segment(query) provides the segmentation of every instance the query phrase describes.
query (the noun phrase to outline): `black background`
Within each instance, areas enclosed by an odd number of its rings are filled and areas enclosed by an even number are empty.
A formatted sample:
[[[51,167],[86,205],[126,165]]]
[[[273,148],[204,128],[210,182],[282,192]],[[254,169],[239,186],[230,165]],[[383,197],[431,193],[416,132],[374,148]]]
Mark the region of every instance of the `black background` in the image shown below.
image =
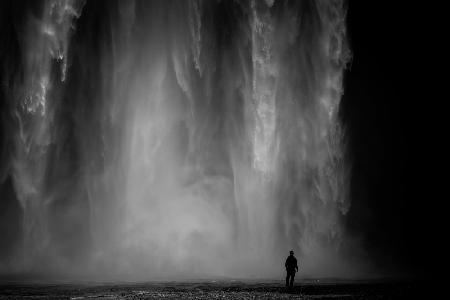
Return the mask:
[[[352,168],[351,193],[352,203],[346,222],[348,231],[361,239],[365,249],[379,268],[393,275],[430,277],[438,267],[442,240],[437,238],[439,207],[445,197],[438,196],[439,187],[439,156],[442,140],[438,135],[439,121],[437,104],[440,100],[436,93],[436,72],[430,72],[436,53],[430,50],[435,42],[431,34],[429,18],[422,4],[396,2],[395,6],[379,1],[348,1],[347,27],[353,56],[352,62],[345,75],[345,92],[341,105],[341,117],[348,131],[349,157],[353,164]]]

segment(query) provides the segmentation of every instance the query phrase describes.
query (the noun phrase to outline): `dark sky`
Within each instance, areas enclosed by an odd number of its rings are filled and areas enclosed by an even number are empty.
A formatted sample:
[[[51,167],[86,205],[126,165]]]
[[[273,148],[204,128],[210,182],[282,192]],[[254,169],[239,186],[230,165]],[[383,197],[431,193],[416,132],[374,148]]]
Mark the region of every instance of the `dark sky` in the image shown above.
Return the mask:
[[[348,131],[349,154],[353,162],[351,188],[352,205],[346,220],[348,230],[361,238],[364,246],[378,267],[393,272],[411,275],[428,275],[433,267],[436,247],[434,221],[436,210],[433,183],[436,175],[431,169],[435,147],[434,136],[436,120],[430,110],[436,101],[430,90],[431,73],[426,71],[426,65],[431,60],[425,53],[425,24],[421,8],[399,3],[395,6],[377,1],[350,1],[347,21],[353,61],[345,76],[345,92],[341,105],[341,115]]]

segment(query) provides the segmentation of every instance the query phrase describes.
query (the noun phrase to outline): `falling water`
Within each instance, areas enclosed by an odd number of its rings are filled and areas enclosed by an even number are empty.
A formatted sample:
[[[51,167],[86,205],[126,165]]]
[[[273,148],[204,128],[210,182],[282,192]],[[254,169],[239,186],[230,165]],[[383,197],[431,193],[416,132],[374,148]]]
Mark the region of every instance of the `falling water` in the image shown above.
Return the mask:
[[[78,275],[116,276],[120,278],[175,278],[213,276],[253,277],[275,277],[283,273],[283,260],[288,250],[294,249],[301,260],[302,274],[334,276],[344,273],[345,259],[340,256],[340,247],[346,241],[341,222],[350,204],[346,195],[349,168],[344,158],[343,133],[338,117],[343,72],[349,57],[345,33],[345,8],[342,1],[311,0],[297,1],[101,1],[47,0],[19,9],[13,3],[7,8],[15,10],[13,35],[17,39],[8,58],[17,64],[2,62],[2,96],[8,110],[4,123],[10,143],[9,162],[1,165],[0,179],[12,178],[15,194],[23,213],[22,241],[14,258],[0,264],[1,272],[48,272]]]

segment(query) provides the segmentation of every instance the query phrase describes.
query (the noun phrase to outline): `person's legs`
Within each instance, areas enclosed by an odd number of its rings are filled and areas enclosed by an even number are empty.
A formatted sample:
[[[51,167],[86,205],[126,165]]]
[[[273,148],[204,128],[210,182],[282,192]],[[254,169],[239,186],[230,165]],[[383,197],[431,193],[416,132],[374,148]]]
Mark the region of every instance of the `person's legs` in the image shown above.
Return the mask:
[[[290,280],[290,287],[294,287],[293,286],[294,281],[295,273],[293,273],[289,276],[291,277]]]
[[[287,272],[286,277],[286,287],[290,286],[289,285],[289,279],[290,275],[289,272]]]

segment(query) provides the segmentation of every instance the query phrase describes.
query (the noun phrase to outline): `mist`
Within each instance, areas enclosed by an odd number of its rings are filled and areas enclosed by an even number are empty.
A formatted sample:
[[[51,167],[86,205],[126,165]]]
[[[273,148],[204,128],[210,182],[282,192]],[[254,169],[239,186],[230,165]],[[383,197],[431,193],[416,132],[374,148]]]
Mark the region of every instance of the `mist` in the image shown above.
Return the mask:
[[[339,118],[339,106],[343,90],[343,73],[351,57],[346,34],[346,8],[343,1],[47,1],[7,1],[1,4],[1,75],[2,89],[0,162],[1,200],[8,209],[4,219],[8,243],[1,247],[0,274],[30,273],[129,279],[232,277],[239,278],[278,278],[284,273],[283,262],[289,250],[293,249],[299,258],[303,277],[359,277],[364,267],[355,258],[359,244],[345,233],[343,221],[352,204],[348,196],[351,162],[347,157],[346,130]]]

